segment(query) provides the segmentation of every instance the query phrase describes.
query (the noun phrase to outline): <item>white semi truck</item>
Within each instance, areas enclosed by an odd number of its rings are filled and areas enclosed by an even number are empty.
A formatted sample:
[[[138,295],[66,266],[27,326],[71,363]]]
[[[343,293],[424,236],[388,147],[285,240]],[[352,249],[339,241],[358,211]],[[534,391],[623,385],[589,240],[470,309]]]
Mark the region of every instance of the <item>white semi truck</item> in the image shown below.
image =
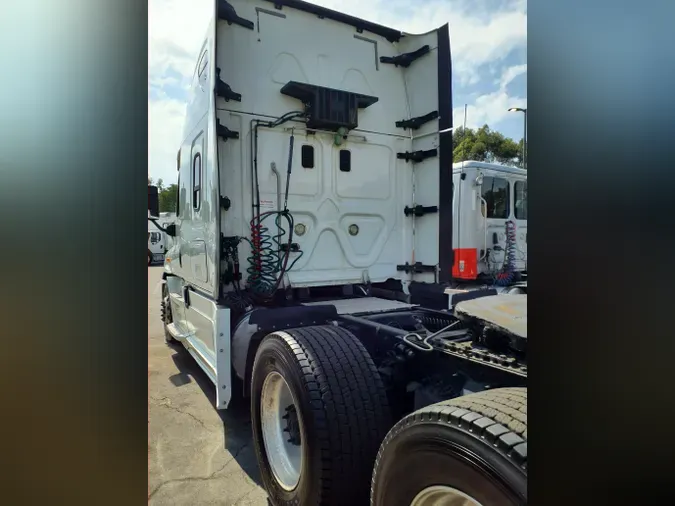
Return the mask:
[[[167,343],[184,346],[216,387],[216,409],[227,409],[233,396],[249,398],[256,455],[271,505],[374,505],[381,506],[450,504],[497,506],[527,503],[527,358],[526,295],[468,288],[523,283],[526,265],[526,237],[524,172],[468,162],[453,168],[450,35],[448,24],[424,34],[411,35],[298,0],[217,0],[213,5],[214,17],[196,62],[177,168],[179,189],[175,224],[164,227],[175,243],[165,256],[162,310]]]

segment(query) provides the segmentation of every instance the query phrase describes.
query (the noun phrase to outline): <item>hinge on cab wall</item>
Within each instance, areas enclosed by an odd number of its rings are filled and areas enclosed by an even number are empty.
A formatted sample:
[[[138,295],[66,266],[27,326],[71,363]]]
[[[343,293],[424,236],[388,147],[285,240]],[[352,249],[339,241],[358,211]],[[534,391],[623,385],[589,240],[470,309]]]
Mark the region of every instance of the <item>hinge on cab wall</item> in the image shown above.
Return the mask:
[[[437,150],[436,148],[428,150],[422,150],[411,152],[397,153],[397,158],[406,160],[406,162],[410,162],[417,163],[431,157],[437,156]]]
[[[226,140],[231,138],[234,139],[239,139],[239,132],[233,131],[229,129],[225,126],[221,124],[219,120],[217,120],[216,132],[219,137],[222,137]]]
[[[415,51],[398,55],[393,57],[383,56],[380,57],[380,62],[383,63],[393,64],[398,67],[399,66],[406,68],[412,63],[419,58],[430,52],[430,45],[425,45]]]
[[[395,123],[396,127],[403,128],[409,128],[414,130],[419,128],[426,123],[435,119],[439,117],[438,111],[433,111],[428,114],[412,118],[405,120],[398,121]]]
[[[241,94],[234,92],[230,86],[226,83],[220,79],[220,68],[216,68],[216,95],[223,98],[226,101],[232,100],[236,101],[241,102]]]
[[[413,215],[417,217],[423,216],[423,215],[431,213],[438,213],[438,206],[427,206],[417,205],[413,207],[405,206],[404,211],[405,216]]]

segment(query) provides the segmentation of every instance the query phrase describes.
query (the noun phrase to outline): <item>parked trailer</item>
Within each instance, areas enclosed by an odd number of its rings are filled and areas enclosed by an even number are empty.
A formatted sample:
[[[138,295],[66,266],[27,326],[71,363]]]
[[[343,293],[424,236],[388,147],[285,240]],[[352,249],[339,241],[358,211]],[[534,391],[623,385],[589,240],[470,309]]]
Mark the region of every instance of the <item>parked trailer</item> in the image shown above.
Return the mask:
[[[214,3],[214,17],[195,67],[183,139],[177,158],[179,192],[175,223],[164,228],[176,241],[165,258],[161,308],[167,342],[184,346],[216,386],[216,408],[226,409],[234,396],[250,399],[254,446],[269,501],[276,505],[427,505],[434,504],[499,505],[526,504],[527,493],[526,295],[501,295],[485,290],[458,290],[452,272],[461,248],[496,249],[483,241],[472,247],[455,233],[453,206],[451,67],[448,25],[421,35],[407,34],[298,0],[220,0]]]

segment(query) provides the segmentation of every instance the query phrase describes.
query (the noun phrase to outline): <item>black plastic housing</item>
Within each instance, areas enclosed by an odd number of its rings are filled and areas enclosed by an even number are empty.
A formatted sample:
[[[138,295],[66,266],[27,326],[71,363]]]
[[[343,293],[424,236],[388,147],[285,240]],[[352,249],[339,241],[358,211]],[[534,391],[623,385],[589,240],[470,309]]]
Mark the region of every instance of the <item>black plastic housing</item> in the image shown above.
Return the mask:
[[[308,117],[307,126],[310,128],[331,131],[336,131],[343,127],[349,130],[355,129],[358,125],[358,109],[363,109],[379,101],[378,97],[354,93],[342,90],[323,87],[294,81],[290,81],[282,87],[281,93],[299,100],[305,104]]]

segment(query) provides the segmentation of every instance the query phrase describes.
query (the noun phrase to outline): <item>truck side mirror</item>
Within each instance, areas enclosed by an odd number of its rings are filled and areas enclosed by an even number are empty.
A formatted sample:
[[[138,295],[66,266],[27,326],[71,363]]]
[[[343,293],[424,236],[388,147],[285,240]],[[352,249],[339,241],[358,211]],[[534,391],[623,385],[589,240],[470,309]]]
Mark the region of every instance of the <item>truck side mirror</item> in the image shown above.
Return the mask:
[[[165,227],[165,232],[171,237],[176,237],[176,225],[174,224],[170,224]]]
[[[153,185],[148,185],[148,209],[150,216],[158,217],[159,215],[158,187]]]

